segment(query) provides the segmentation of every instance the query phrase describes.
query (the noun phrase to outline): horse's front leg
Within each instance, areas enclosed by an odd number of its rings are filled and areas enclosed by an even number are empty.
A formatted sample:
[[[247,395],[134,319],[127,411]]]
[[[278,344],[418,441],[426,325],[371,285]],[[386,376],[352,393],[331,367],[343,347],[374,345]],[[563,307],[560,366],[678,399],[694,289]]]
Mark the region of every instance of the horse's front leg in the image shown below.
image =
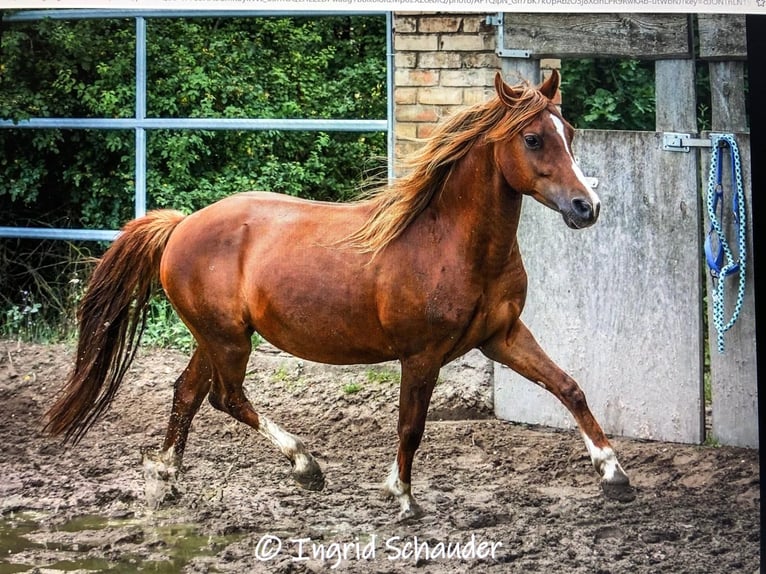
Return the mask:
[[[420,444],[424,431],[427,411],[439,371],[439,365],[414,360],[402,361],[402,372],[399,402],[398,436],[399,440],[397,456],[393,464],[389,475],[384,484],[384,489],[398,500],[400,507],[399,520],[416,519],[422,515],[422,511],[412,495],[411,488],[412,467],[414,455]]]
[[[482,347],[482,351],[490,358],[506,365],[523,376],[545,388],[558,398],[574,417],[579,427],[594,466],[602,478],[601,484],[606,497],[624,501],[634,500],[635,493],[626,474],[620,464],[608,439],[588,407],[584,393],[576,382],[553,362],[542,349],[522,321],[518,319],[509,332],[501,334]]]

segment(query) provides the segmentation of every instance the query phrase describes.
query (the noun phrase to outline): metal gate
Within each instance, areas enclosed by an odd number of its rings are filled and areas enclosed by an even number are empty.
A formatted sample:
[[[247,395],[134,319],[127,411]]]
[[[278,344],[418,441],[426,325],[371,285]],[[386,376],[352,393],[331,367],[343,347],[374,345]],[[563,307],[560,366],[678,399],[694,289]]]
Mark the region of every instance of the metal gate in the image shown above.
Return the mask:
[[[564,227],[558,215],[531,201],[526,201],[518,237],[529,276],[528,302],[522,317],[548,354],[580,383],[595,415],[609,434],[696,444],[705,441],[704,380],[706,295],[712,283],[704,266],[703,239],[708,226],[701,191],[706,185],[710,148],[680,145],[705,143],[707,134],[698,135],[693,50],[689,32],[693,19],[683,15],[617,15],[507,14],[503,23],[504,73],[529,76],[536,68],[533,59],[599,56],[656,59],[656,132],[584,131],[578,134],[574,149],[585,174],[598,180],[596,190],[602,201],[602,215],[595,227],[576,232]],[[757,447],[758,426],[753,273],[748,273],[740,319],[726,335],[726,352],[720,355],[715,347],[716,334],[709,323],[710,387],[712,391],[712,438],[722,444]],[[701,58],[709,59],[713,102],[713,131],[733,133],[741,151],[748,220],[748,269],[753,270],[750,204],[749,136],[745,125],[743,76],[745,53],[744,16],[700,15],[697,23]],[[501,419],[569,428],[574,424],[571,416],[551,395],[498,364],[495,379],[495,410]],[[737,281],[727,291],[727,310],[733,309]],[[530,55],[529,59],[507,58],[508,53]],[[690,135],[686,137],[669,136],[670,132]]]
[[[139,217],[145,214],[147,202],[147,156],[146,131],[154,129],[189,130],[272,130],[363,132],[386,131],[388,139],[389,178],[393,176],[393,97],[392,42],[391,38],[392,16],[390,12],[317,12],[230,10],[219,11],[203,10],[101,9],[23,10],[7,15],[0,14],[0,24],[46,20],[121,19],[130,18],[135,20],[135,113],[133,118],[34,118],[18,121],[0,119],[0,129],[70,129],[133,130],[135,134],[135,173],[134,216]],[[333,16],[338,14],[346,16],[355,14],[374,15],[386,15],[386,79],[388,106],[386,119],[375,120],[349,119],[194,118],[147,118],[147,19],[174,18],[262,18],[298,16],[305,17]],[[0,227],[0,237],[81,240],[114,240],[119,230],[21,227]]]

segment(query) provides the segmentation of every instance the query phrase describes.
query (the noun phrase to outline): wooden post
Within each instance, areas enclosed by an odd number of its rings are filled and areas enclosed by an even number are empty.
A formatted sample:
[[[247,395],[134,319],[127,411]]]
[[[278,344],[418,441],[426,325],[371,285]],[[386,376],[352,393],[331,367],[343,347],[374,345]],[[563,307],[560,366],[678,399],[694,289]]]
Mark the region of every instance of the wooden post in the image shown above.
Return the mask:
[[[501,72],[506,82],[513,85],[523,81],[527,81],[534,85],[538,85],[541,80],[539,60],[535,58],[502,58],[501,63]]]
[[[673,60],[660,60],[655,63],[656,124],[656,131],[687,132],[693,134],[697,133],[695,74],[694,60],[687,60],[675,59]]]
[[[712,109],[712,132],[743,132],[748,131],[745,103],[744,62],[709,62]]]
[[[712,405],[712,438],[723,445],[759,447],[757,364],[756,352],[752,244],[752,192],[750,180],[750,148],[745,109],[744,84],[744,60],[747,56],[745,40],[745,19],[743,15],[699,15],[700,56],[709,60],[711,90],[712,131],[734,134],[740,150],[746,200],[747,246],[745,295],[740,316],[735,325],[725,335],[725,351],[722,355],[716,348],[717,334],[713,325],[712,306],[712,280],[709,274],[707,279]],[[726,160],[723,173],[725,194],[723,210],[725,227],[730,241],[736,241],[736,234],[730,214],[732,194],[728,155],[724,155]],[[734,308],[739,277],[733,276],[726,280],[725,319],[729,318]],[[705,149],[702,162],[703,202],[707,187],[710,151]],[[705,208],[705,230],[709,229],[710,222]]]

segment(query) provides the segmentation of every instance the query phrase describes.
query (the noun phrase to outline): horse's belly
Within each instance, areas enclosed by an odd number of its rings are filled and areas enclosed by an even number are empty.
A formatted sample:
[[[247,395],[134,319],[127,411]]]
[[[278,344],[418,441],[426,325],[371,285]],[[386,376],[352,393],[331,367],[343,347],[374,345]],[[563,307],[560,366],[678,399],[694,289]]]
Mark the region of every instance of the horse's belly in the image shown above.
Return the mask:
[[[324,339],[318,342],[300,337],[296,338],[294,334],[276,333],[265,333],[258,330],[259,334],[272,345],[290,354],[300,358],[319,363],[338,365],[371,364],[398,359],[396,355],[384,353],[380,350],[357,345],[347,346],[332,340]]]
[[[307,309],[303,314],[299,309],[287,314],[275,312],[267,313],[253,319],[253,328],[267,341],[280,349],[298,357],[316,362],[335,364],[364,364],[381,362],[397,358],[395,353],[386,344],[381,334],[361,321],[354,326],[339,317],[328,317],[322,314],[312,313]]]
[[[350,270],[344,266],[325,261],[320,271],[312,265],[264,266],[265,271],[254,274],[248,299],[252,327],[269,342],[287,352],[312,361],[337,364],[369,363],[390,360],[396,357],[379,322],[372,285],[362,277],[363,272]]]

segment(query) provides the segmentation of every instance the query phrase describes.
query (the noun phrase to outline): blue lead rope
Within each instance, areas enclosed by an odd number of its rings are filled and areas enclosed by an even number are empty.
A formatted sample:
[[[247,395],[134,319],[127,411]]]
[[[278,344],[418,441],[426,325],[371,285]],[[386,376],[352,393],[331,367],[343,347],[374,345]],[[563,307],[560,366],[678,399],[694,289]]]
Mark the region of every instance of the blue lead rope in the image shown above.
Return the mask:
[[[704,246],[707,263],[713,280],[713,320],[717,335],[717,347],[720,354],[724,352],[724,334],[734,325],[740,314],[744,298],[746,274],[746,222],[744,190],[739,150],[735,138],[729,134],[715,134],[711,136],[713,148],[711,158],[707,196],[707,208],[710,221],[710,228]],[[733,220],[737,236],[737,249],[738,261],[734,256],[723,230],[723,153],[725,149],[730,149],[731,167],[731,185],[734,192],[732,203]],[[736,302],[731,318],[726,323],[724,315],[726,277],[739,273],[739,281]]]

